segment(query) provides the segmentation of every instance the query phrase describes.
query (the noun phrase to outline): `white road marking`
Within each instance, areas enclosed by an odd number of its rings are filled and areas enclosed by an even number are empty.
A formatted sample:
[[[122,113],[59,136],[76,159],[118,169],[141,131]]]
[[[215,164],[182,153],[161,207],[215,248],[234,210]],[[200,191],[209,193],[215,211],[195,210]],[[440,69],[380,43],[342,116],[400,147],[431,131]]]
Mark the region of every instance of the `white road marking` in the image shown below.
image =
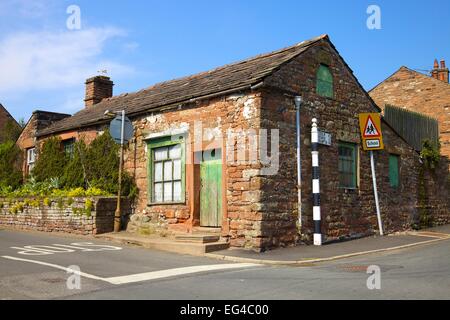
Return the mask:
[[[251,267],[262,266],[261,265],[250,263],[238,263],[234,264],[227,264],[205,265],[177,268],[157,271],[144,273],[125,276],[113,277],[105,279],[109,282],[117,285],[159,279],[190,274],[206,272],[220,270],[225,270],[241,268],[247,268]]]
[[[46,255],[50,255],[60,253],[86,252],[111,251],[122,250],[121,247],[105,245],[96,245],[90,242],[82,242],[78,243],[72,243],[69,245],[58,244],[48,245],[29,245],[22,247],[11,247],[11,249],[19,250],[17,254],[32,256]]]
[[[233,264],[225,264],[203,265],[170,269],[123,276],[104,278],[93,275],[88,273],[80,272],[80,275],[86,278],[107,282],[111,284],[117,285],[140,282],[165,278],[190,274],[208,272],[213,271],[255,267],[262,266],[261,264],[247,263],[235,263]],[[8,256],[2,256],[2,258],[17,261],[27,262],[37,264],[54,268],[68,272],[69,271],[73,271],[69,268],[45,262]]]
[[[66,271],[66,272],[70,271],[70,272],[74,271],[72,269],[61,266],[58,265],[45,262],[34,260],[20,258],[8,256],[2,256],[2,258],[3,258],[11,260],[26,262],[37,264],[54,268]],[[103,278],[93,275],[82,272],[80,272],[80,275],[84,277],[96,280],[104,280]]]

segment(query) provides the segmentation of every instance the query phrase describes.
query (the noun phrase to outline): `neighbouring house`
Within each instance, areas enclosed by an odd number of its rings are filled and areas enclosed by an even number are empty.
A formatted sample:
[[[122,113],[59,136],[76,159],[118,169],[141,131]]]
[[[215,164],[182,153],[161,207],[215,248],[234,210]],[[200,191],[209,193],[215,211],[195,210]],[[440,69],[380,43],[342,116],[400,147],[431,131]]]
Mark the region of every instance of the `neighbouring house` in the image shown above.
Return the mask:
[[[444,59],[439,62],[435,60],[433,69],[430,76],[410,69],[404,66],[368,92],[373,99],[383,110],[386,105],[392,105],[424,114],[437,119],[439,124],[441,147],[441,154],[450,158],[450,96],[449,69],[446,67]]]
[[[17,122],[6,109],[1,103],[0,105],[0,143],[3,143],[7,137],[4,135],[10,134],[14,131],[16,131],[20,132],[21,129],[19,124]]]
[[[22,170],[25,177],[29,175],[34,166],[36,158],[36,154],[37,140],[36,136],[39,130],[43,129],[55,122],[71,116],[72,115],[52,112],[42,111],[37,110],[33,112],[30,118],[23,129],[16,143],[19,148],[23,151],[23,159]]]
[[[358,113],[381,111],[355,77],[328,37],[324,35],[286,48],[194,75],[157,84],[134,93],[112,96],[113,82],[106,76],[97,76],[86,80],[85,108],[72,116],[33,131],[26,131],[20,138],[38,143],[54,135],[64,140],[84,139],[88,142],[106,129],[111,119],[107,112],[125,110],[135,129],[134,138],[128,143],[125,155],[125,168],[135,179],[139,192],[128,230],[135,233],[144,224],[152,223],[180,233],[198,230],[217,232],[233,246],[259,250],[296,244],[301,240],[310,242],[314,231],[312,196],[311,124],[317,117],[319,128],[332,134],[331,146],[320,146],[322,229],[325,241],[374,234],[378,231],[369,155],[361,150]],[[383,223],[387,232],[407,229],[413,224],[417,214],[417,176],[420,164],[418,153],[384,121],[382,127],[386,149],[376,153],[376,168]],[[301,96],[300,119],[300,138],[297,137],[295,97]],[[301,186],[297,182],[297,160],[301,164]],[[437,222],[449,222],[448,212],[444,211]],[[300,141],[300,160],[297,156],[297,141]]]

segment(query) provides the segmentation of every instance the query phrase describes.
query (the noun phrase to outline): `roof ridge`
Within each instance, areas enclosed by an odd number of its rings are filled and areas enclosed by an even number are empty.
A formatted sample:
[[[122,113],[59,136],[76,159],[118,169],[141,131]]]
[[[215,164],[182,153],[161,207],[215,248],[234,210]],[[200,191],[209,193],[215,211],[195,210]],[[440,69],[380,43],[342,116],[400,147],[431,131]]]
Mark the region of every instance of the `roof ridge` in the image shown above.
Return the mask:
[[[172,79],[159,82],[145,88],[143,88],[137,91],[124,93],[104,99],[103,101],[111,101],[117,98],[130,95],[146,92],[161,86],[164,84],[185,80],[228,68],[228,67],[233,66],[252,61],[257,59],[269,57],[294,49],[300,46],[310,45],[314,43],[323,39],[329,39],[328,34],[324,34],[307,40],[305,40],[297,43],[293,45],[265,53],[253,56],[233,62],[229,63],[203,71],[188,75],[179,77]],[[292,57],[289,58],[292,59]]]
[[[227,64],[206,71],[158,83],[138,91],[118,95],[105,99],[88,109],[84,108],[77,112],[71,117],[56,122],[39,132],[38,137],[73,129],[76,127],[89,125],[103,121],[103,111],[107,109],[112,110],[118,110],[118,108],[126,108],[128,114],[132,116],[157,108],[183,103],[197,99],[248,89],[265,79],[294,58],[302,54],[311,47],[325,39],[331,43],[327,35],[322,35],[317,37],[294,44],[294,45]]]
[[[423,77],[427,79],[432,79],[433,81],[437,81],[442,84],[445,85],[450,86],[450,84],[445,82],[438,79],[433,78],[433,77],[423,73],[419,72],[404,65],[402,65],[402,66],[389,76],[380,82],[367,92],[369,92],[369,93],[375,90],[376,89],[385,82],[390,79],[403,69],[407,69],[405,70],[414,73]]]

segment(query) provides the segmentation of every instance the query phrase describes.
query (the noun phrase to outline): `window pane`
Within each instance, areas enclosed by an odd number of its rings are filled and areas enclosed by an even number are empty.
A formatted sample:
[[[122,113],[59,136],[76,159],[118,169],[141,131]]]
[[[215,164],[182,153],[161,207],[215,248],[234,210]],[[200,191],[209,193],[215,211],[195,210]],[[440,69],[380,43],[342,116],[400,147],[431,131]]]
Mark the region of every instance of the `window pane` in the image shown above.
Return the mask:
[[[168,181],[172,180],[172,161],[168,161],[164,162],[164,181]]]
[[[154,156],[156,161],[167,159],[167,156],[168,148],[166,147],[162,148],[158,148],[154,150]]]
[[[181,158],[181,145],[179,144],[172,146],[169,149],[169,158],[172,159],[177,159]]]
[[[173,179],[176,180],[181,180],[181,160],[174,160],[173,163],[174,167],[173,174]]]
[[[178,182],[174,182],[174,188],[173,192],[174,196],[174,201],[181,201],[182,199],[182,194],[181,181],[176,181]]]
[[[159,182],[163,180],[163,163],[161,162],[156,162],[154,165],[154,180],[155,182]]]
[[[155,183],[154,186],[154,202],[162,202],[163,200],[163,196],[162,183]]]
[[[167,182],[169,183],[164,183],[164,202],[171,202],[172,200],[172,182]]]

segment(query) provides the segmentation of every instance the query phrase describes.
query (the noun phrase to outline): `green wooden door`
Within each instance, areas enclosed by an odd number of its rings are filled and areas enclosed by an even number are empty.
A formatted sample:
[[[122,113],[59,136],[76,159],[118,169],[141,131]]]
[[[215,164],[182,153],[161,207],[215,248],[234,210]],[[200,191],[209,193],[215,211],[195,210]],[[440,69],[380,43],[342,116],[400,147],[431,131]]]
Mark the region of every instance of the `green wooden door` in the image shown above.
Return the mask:
[[[200,193],[200,225],[207,227],[220,227],[222,224],[222,161],[216,157],[214,157],[210,160],[203,161],[200,165],[200,178],[201,182]]]

